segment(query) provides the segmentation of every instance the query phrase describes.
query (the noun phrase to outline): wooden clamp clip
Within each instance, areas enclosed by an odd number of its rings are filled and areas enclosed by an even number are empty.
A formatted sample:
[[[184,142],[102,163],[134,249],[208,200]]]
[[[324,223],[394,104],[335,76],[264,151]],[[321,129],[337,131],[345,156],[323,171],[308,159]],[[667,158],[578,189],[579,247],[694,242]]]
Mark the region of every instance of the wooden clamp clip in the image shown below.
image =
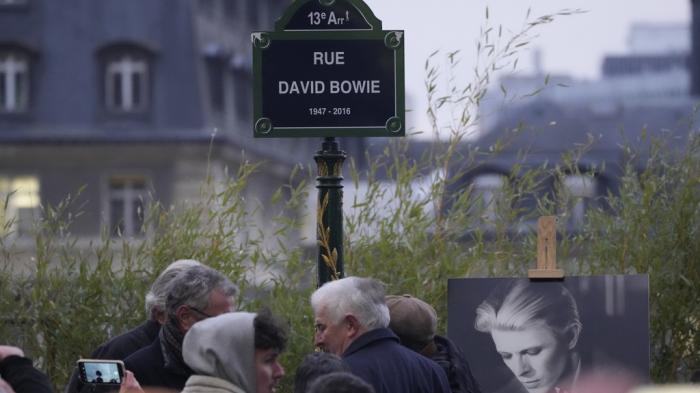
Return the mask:
[[[537,263],[535,269],[530,269],[527,276],[531,279],[563,279],[564,275],[564,271],[557,268],[556,255],[556,216],[543,216],[538,219]]]

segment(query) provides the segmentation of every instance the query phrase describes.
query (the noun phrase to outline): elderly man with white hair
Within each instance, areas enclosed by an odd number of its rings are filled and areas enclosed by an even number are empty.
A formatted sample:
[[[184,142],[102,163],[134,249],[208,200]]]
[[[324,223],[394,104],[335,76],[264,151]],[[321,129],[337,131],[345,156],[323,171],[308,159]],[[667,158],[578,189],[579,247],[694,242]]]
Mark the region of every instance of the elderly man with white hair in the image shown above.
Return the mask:
[[[388,327],[390,319],[383,284],[370,278],[348,277],[340,280],[328,282],[314,292],[311,297],[311,304],[315,318],[315,344],[323,350],[334,353],[341,356],[352,372],[373,386],[377,393],[449,393],[450,389],[445,373],[435,362],[401,345],[398,338]]]

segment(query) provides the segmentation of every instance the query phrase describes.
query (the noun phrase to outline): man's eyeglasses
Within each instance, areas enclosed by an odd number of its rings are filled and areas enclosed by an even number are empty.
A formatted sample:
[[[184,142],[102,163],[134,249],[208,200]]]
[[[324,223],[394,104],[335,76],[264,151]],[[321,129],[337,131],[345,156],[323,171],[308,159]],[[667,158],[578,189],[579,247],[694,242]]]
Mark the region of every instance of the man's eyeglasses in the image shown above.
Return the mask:
[[[213,317],[213,315],[211,315],[197,308],[188,305],[188,308],[193,311],[207,318]]]

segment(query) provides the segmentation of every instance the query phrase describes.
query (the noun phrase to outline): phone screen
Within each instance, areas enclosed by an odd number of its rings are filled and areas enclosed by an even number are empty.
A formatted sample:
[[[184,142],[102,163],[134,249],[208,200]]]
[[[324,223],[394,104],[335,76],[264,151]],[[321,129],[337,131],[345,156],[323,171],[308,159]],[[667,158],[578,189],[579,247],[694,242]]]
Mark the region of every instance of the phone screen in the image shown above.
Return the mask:
[[[78,361],[81,382],[95,384],[121,384],[123,379],[123,363],[119,361],[82,360]]]

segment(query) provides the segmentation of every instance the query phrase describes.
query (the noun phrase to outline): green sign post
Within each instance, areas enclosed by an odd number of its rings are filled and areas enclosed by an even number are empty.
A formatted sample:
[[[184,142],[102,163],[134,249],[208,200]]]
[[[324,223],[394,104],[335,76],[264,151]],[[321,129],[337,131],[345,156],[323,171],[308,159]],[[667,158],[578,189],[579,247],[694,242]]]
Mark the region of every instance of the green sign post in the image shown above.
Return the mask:
[[[254,83],[254,136],[258,138],[302,137],[325,137],[321,150],[314,157],[318,167],[317,187],[319,191],[318,224],[317,230],[319,247],[318,266],[319,285],[343,276],[342,181],[342,165],[346,155],[339,147],[334,137],[392,137],[405,135],[404,51],[404,31],[382,31],[381,23],[362,0],[296,0],[276,23],[274,32],[256,32],[252,34]]]

